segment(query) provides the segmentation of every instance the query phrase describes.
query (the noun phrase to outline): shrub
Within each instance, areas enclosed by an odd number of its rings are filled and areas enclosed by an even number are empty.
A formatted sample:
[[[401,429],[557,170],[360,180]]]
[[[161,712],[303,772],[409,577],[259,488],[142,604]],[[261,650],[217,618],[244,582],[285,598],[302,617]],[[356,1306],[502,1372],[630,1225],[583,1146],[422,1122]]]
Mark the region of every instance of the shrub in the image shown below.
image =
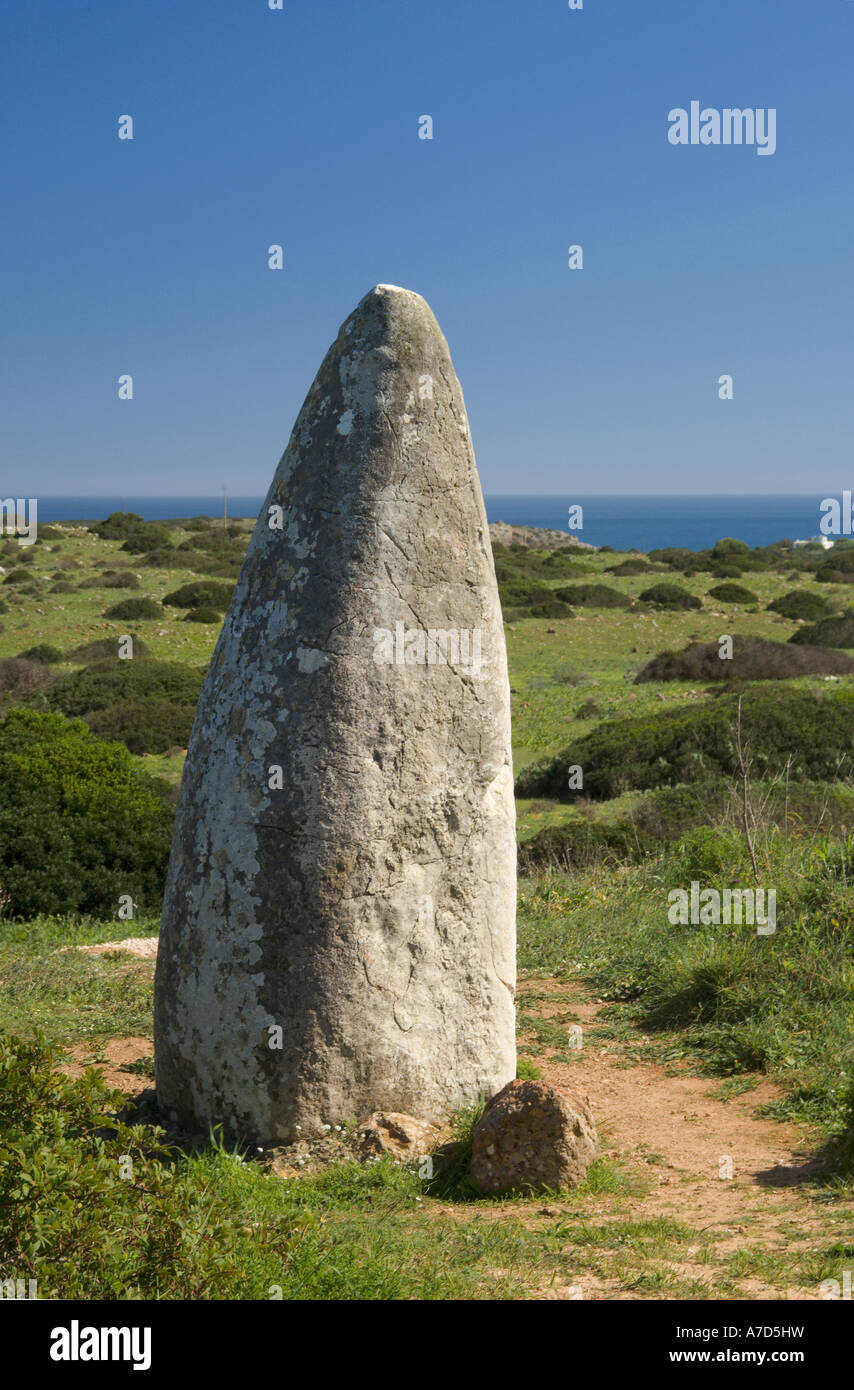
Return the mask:
[[[204,606],[199,606],[188,611],[185,616],[184,621],[188,621],[207,624],[220,623],[222,615],[216,608]]]
[[[140,582],[135,573],[127,570],[117,572],[104,574],[103,587],[107,588],[126,589],[140,589]]]
[[[27,569],[23,568],[15,568],[7,573],[3,582],[8,585],[16,585],[24,583],[33,583],[33,577]]]
[[[709,590],[709,597],[723,603],[734,604],[744,606],[758,604],[758,596],[739,584],[731,583],[724,583]]]
[[[748,556],[751,548],[743,541],[732,538],[723,538],[716,543],[712,550],[712,554],[715,559],[725,559],[734,556]]]
[[[140,582],[136,575],[129,571],[114,572],[108,571],[102,575],[94,577],[81,582],[80,589],[97,588],[134,589],[140,588]]]
[[[136,554],[141,554],[159,547],[171,548],[171,539],[169,530],[164,526],[146,522],[143,527],[128,536],[121,548],[125,552]]]
[[[100,661],[62,678],[50,689],[48,700],[51,708],[70,716],[87,714],[92,711],[105,709],[116,702],[136,698],[161,697],[182,704],[196,704],[201,690],[203,673],[183,665],[160,661],[120,660],[116,659]]]
[[[108,618],[121,620],[144,619],[155,619],[163,616],[161,605],[149,597],[138,597],[121,601],[106,610],[104,616]]]
[[[230,603],[233,588],[227,585],[203,580],[189,583],[166,595],[163,600],[164,605],[190,609],[202,606],[211,607],[224,611]]]
[[[710,780],[697,784],[680,784],[648,794],[633,810],[633,820],[641,832],[659,841],[673,841],[697,825],[713,823],[720,819],[730,802],[730,782],[724,779]]]
[[[617,576],[634,576],[642,574],[646,574],[650,572],[651,566],[647,563],[638,559],[629,559],[617,565],[608,567],[605,572]]]
[[[65,654],[64,659],[72,662],[89,664],[110,659],[118,660],[118,637],[98,639],[91,642],[83,644],[71,650]],[[140,637],[134,636],[133,641],[133,659],[144,658],[149,655],[149,648]]]
[[[854,648],[854,611],[849,611],[839,617],[827,618],[814,625],[801,628],[789,638],[789,642],[796,645],[804,644],[808,645],[817,644],[833,648]]]
[[[13,710],[0,723],[0,883],[7,898],[6,911],[10,916],[31,917],[41,913],[88,914],[105,919],[115,917],[120,894],[131,893],[135,901],[154,909],[161,897],[169,851],[172,815],[159,793],[158,784],[140,772],[126,748],[95,738],[81,721],[68,721],[60,715]]]
[[[564,825],[546,827],[531,839],[520,845],[518,855],[519,872],[523,874],[538,872],[546,868],[552,868],[562,872],[570,872],[605,863],[622,864],[635,862],[657,848],[652,838],[640,832],[628,821],[619,822],[615,825],[584,821],[574,821]]]
[[[0,659],[0,698],[4,706],[25,701],[35,693],[51,683],[52,677],[45,664],[38,660],[19,657]]]
[[[575,604],[579,606],[605,608],[619,608],[626,609],[632,607],[632,600],[628,595],[604,585],[590,584],[578,584],[554,590],[554,597],[569,604]]]
[[[609,799],[631,789],[644,790],[734,773],[737,763],[734,734],[737,701],[731,694],[708,704],[661,711],[651,715],[606,721],[559,753],[523,769],[516,782],[519,797],[545,796],[567,801],[568,768],[575,765],[583,767],[585,793],[594,799]],[[754,777],[778,773],[792,755],[791,779],[816,780],[835,778],[839,760],[854,754],[854,692],[845,688],[815,691],[772,687],[748,688],[743,697],[743,740],[752,749]]]
[[[673,610],[701,609],[702,605],[699,599],[677,585],[662,583],[645,590],[640,596],[641,600],[655,606]]]
[[[651,550],[648,555],[648,559],[653,562],[664,564],[673,569],[682,570],[693,564],[695,559],[695,553],[684,548],[666,547]]]
[[[39,1034],[33,1042],[7,1036],[0,1041],[0,1267],[5,1271],[37,1271],[40,1298],[50,1300],[261,1299],[277,1277],[295,1297],[308,1269],[322,1260],[312,1248],[301,1269],[289,1269],[313,1223],[311,1218],[295,1211],[256,1230],[246,1215],[248,1202],[259,1204],[251,1175],[235,1177],[240,1165],[222,1144],[191,1158],[166,1148],[161,1130],[115,1118],[127,1107],[125,1094],[107,1089],[102,1076],[92,1070],[72,1081],[59,1070],[63,1055]],[[122,1180],[122,1160],[131,1162],[134,1179]]]
[[[734,564],[721,564],[715,568],[712,572],[713,577],[719,579],[737,579],[741,577],[742,570]]]
[[[142,516],[131,512],[114,512],[109,515],[105,521],[95,524],[88,529],[93,533],[103,539],[116,540],[124,539],[137,532],[146,525]]]
[[[197,570],[205,561],[205,557],[192,552],[181,554],[179,548],[169,548],[168,550],[160,549],[155,549],[140,556],[138,563],[147,568],[193,570]]]
[[[39,644],[19,654],[19,659],[38,662],[44,665],[48,665],[60,662],[64,659],[63,654],[56,648],[48,644]]]
[[[49,592],[53,594],[67,594],[76,592],[76,586],[65,580],[59,580],[50,587]]]
[[[806,590],[793,590],[776,599],[768,605],[768,610],[792,620],[814,620],[825,616],[829,611],[829,605],[822,596]]]
[[[794,657],[791,645],[758,638],[734,636],[732,659],[720,659],[721,648],[717,642],[693,644],[680,653],[662,653],[647,664],[637,675],[635,683],[681,680],[690,681],[769,680],[792,679],[807,675],[848,674],[854,670],[854,661],[842,653],[820,647],[803,646]]]
[[[544,618],[548,619],[561,618],[572,618],[576,615],[565,603],[553,598],[543,602],[535,603],[528,607],[506,608],[503,611],[504,620],[509,622],[523,619]]]
[[[154,697],[143,697],[118,701],[104,708],[87,712],[84,718],[89,729],[99,737],[120,741],[134,754],[161,754],[176,746],[187,747],[197,707],[194,702],[177,703],[173,700]]]
[[[815,572],[815,577],[818,582],[835,583],[854,583],[854,549],[840,548],[837,544],[830,555],[823,557]]]

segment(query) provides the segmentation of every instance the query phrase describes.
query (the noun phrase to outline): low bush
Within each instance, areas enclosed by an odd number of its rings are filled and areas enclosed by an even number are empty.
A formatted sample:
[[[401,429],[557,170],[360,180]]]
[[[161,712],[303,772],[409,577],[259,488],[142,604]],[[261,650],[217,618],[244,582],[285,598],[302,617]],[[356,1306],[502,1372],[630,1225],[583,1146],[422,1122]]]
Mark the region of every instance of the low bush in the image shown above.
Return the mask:
[[[124,600],[114,605],[106,610],[104,616],[111,619],[126,620],[150,620],[164,617],[161,605],[149,597],[137,597]]]
[[[732,774],[737,766],[735,741],[736,697],[725,693],[718,701],[605,722],[557,754],[526,767],[517,778],[517,795],[528,798],[542,796],[567,801],[568,768],[577,765],[583,769],[585,794],[594,799],[610,799],[632,789],[644,790]],[[743,698],[743,740],[751,749],[754,777],[778,773],[791,755],[791,780],[834,779],[841,759],[848,766],[854,754],[854,691],[842,687],[817,691],[771,686],[746,689]]]
[[[640,600],[653,606],[673,610],[688,610],[701,609],[702,605],[700,600],[679,586],[666,583],[662,583],[653,586],[641,593]]]
[[[207,606],[199,606],[188,611],[185,616],[184,621],[194,622],[206,624],[220,623],[222,617],[221,613],[218,609]]]
[[[121,894],[132,894],[134,901],[155,911],[161,899],[171,837],[172,813],[160,794],[159,784],[139,771],[126,747],[97,739],[82,721],[69,721],[62,716],[16,709],[0,721],[0,878],[7,916],[27,918],[39,914],[89,914],[105,920],[115,918]]]
[[[230,586],[210,581],[203,580],[189,583],[166,595],[163,600],[164,605],[188,609],[192,609],[202,606],[215,608],[223,613],[228,606],[234,589]]]
[[[850,611],[841,616],[822,620],[814,625],[802,627],[789,638],[789,643],[797,645],[805,645],[819,644],[826,647],[837,648],[854,648],[854,611]]]
[[[150,660],[140,661],[115,659],[97,662],[62,678],[51,687],[48,697],[49,707],[70,716],[77,716],[104,709],[117,702],[137,698],[159,697],[181,704],[196,704],[202,687],[204,673],[180,664]]]
[[[828,615],[829,605],[823,597],[810,591],[801,589],[790,591],[768,604],[768,610],[791,620],[813,621]]]
[[[125,540],[129,535],[138,533],[146,524],[142,516],[131,512],[113,512],[105,520],[88,527],[91,533],[103,539],[114,540]]]
[[[51,645],[47,644],[39,644],[19,654],[19,659],[39,662],[44,665],[49,665],[61,662],[64,658],[63,653]]]
[[[173,700],[155,697],[141,697],[118,701],[102,709],[89,711],[83,717],[90,730],[99,737],[119,741],[135,755],[164,753],[176,746],[187,747],[195,715],[196,703],[178,703]]]
[[[584,607],[615,608],[627,609],[632,607],[632,600],[628,595],[604,585],[590,584],[578,584],[554,590],[554,597],[566,603]]]
[[[0,701],[4,707],[18,703],[24,703],[37,692],[51,684],[52,677],[45,663],[37,659],[21,657],[13,657],[0,660]]]
[[[171,548],[171,538],[169,530],[164,526],[153,523],[145,523],[143,527],[128,536],[121,548],[125,552],[135,554],[142,554],[157,548]]]
[[[518,864],[520,874],[540,872],[545,869],[554,869],[560,872],[568,872],[608,863],[613,864],[633,863],[657,848],[654,840],[626,820],[615,825],[586,821],[574,821],[564,825],[547,827],[519,847]]]
[[[854,661],[842,652],[822,647],[805,646],[793,648],[789,643],[778,643],[759,638],[734,636],[731,658],[721,659],[721,647],[718,642],[692,644],[680,653],[662,653],[651,660],[636,676],[635,684],[657,681],[736,681],[793,679],[809,675],[844,675],[854,672]]]
[[[63,659],[76,663],[83,663],[89,665],[101,661],[114,660],[118,659],[119,640],[116,636],[111,638],[98,639],[80,645],[64,654]],[[133,641],[133,659],[144,658],[149,655],[149,648],[140,637],[134,636]]]
[[[745,606],[758,604],[758,596],[743,586],[733,583],[724,583],[709,590],[709,597],[721,603]]]
[[[188,1157],[164,1146],[162,1130],[118,1118],[128,1105],[124,1092],[107,1090],[102,1076],[91,1070],[74,1081],[61,1072],[62,1052],[39,1035],[34,1040],[0,1037],[0,1266],[4,1271],[35,1271],[42,1300],[263,1299],[272,1285],[288,1281],[284,1272],[314,1224],[312,1217],[295,1211],[261,1224],[247,1220],[247,1203],[261,1211],[263,1175],[249,1174],[240,1182],[241,1160],[217,1143],[203,1155]],[[292,1277],[293,1298],[316,1254]]]

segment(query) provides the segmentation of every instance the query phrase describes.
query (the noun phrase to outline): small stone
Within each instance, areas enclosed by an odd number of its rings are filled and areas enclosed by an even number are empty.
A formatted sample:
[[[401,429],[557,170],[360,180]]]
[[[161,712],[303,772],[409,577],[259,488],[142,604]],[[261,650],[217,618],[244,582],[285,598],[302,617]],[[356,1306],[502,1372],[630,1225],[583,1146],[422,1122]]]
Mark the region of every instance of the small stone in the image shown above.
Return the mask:
[[[413,1162],[431,1153],[447,1138],[447,1132],[438,1126],[405,1114],[376,1112],[358,1130],[358,1147],[362,1157],[379,1158],[386,1155],[400,1161]]]
[[[474,1132],[471,1171],[472,1176],[484,1192],[495,1193],[518,1187],[545,1187],[554,1190],[576,1187],[583,1181],[589,1166],[600,1154],[600,1147],[587,1097],[568,1088],[557,1088],[540,1081],[518,1079],[511,1082],[489,1101]]]

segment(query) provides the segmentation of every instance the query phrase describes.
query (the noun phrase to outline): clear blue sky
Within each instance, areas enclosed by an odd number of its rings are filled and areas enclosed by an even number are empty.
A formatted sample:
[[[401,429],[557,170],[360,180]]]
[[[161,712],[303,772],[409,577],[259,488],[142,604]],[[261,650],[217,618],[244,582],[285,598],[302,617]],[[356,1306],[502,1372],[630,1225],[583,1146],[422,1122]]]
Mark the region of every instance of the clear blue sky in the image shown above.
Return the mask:
[[[0,221],[2,494],[212,494],[264,492],[316,369],[340,323],[372,284],[392,281],[426,296],[447,335],[467,400],[484,491],[509,493],[838,491],[852,484],[854,167],[852,163],[854,4],[851,0],[587,0],[579,13],[560,0],[285,0],[284,12],[270,12],[266,0],[3,0],[0,29],[3,213]],[[669,109],[702,105],[777,108],[777,154],[761,158],[753,148],[673,148],[667,139]],[[133,373],[135,401],[117,400],[117,376]],[[266,268],[270,243],[285,245],[285,271]],[[567,247],[584,244],[584,271],[567,269]],[[720,374],[734,375],[735,400],[718,400]],[[119,115],[134,116],[134,141],[117,139]],[[434,116],[434,141],[416,138],[420,115]]]

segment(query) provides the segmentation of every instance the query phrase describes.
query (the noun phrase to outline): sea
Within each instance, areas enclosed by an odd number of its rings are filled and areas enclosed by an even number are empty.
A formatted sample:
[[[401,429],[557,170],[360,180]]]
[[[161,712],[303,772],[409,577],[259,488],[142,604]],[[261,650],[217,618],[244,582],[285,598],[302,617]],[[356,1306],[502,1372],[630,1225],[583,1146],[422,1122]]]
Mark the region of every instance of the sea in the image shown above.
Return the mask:
[[[593,545],[609,545],[618,550],[648,550],[670,546],[699,550],[711,547],[722,537],[735,537],[754,547],[783,539],[809,539],[817,536],[822,515],[820,505],[827,493],[804,494],[720,495],[512,495],[486,494],[487,520],[560,531]],[[38,497],[38,520],[45,522],[101,520],[114,511],[134,511],[147,520],[188,518],[199,516],[223,517],[223,496],[172,497],[86,496]],[[260,495],[226,497],[226,512],[229,517],[257,516],[265,498]],[[570,508],[581,507],[580,526],[569,529]]]

